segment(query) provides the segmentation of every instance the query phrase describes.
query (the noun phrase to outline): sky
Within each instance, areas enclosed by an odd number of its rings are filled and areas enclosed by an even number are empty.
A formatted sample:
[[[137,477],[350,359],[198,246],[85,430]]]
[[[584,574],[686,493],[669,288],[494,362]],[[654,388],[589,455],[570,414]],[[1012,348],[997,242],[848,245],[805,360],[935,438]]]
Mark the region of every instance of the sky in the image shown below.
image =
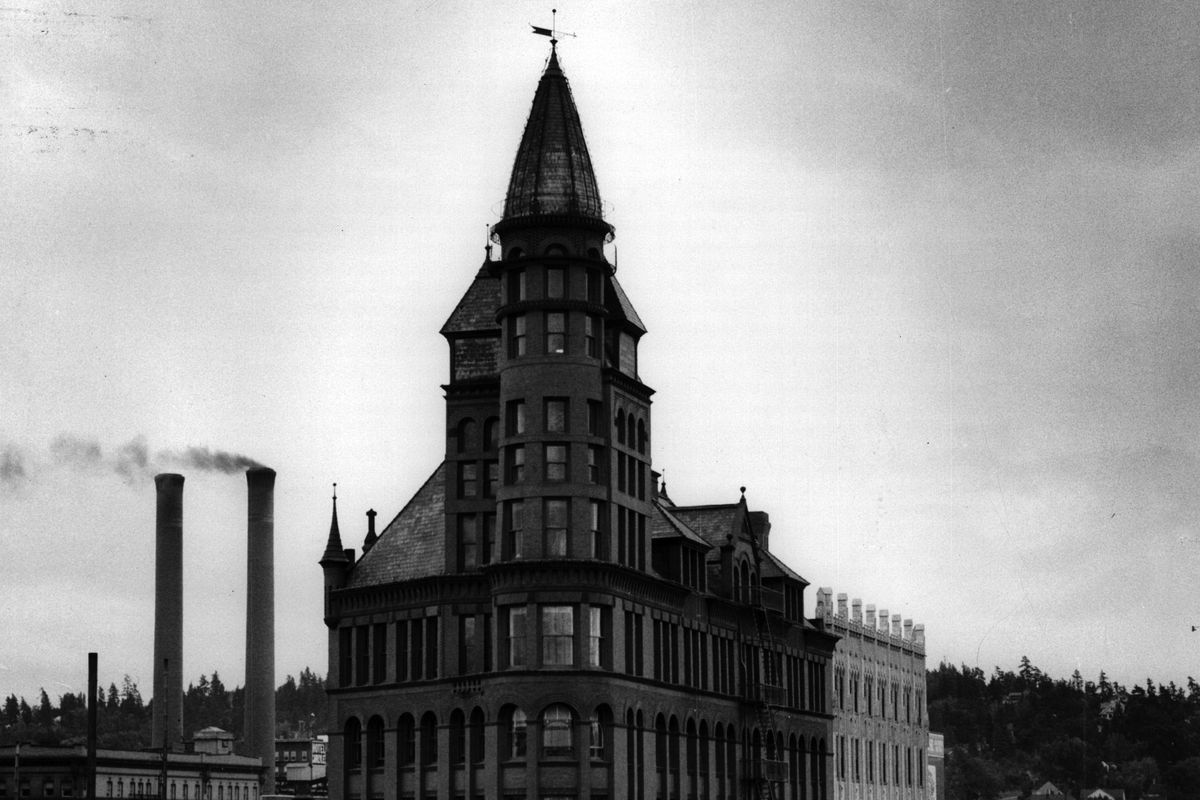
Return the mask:
[[[654,462],[676,504],[747,502],[772,516],[771,548],[813,585],[826,586],[926,625],[928,662],[1015,670],[1023,654],[1051,676],[1185,683],[1200,651],[1200,514],[1200,49],[1200,17],[1189,3],[989,2],[561,2],[559,59],[570,80],[615,238],[607,253],[647,327],[639,367],[654,394]],[[17,4],[0,10],[0,203],[0,315],[6,328],[0,363],[0,696],[84,691],[88,651],[98,651],[102,685],[130,677],[151,694],[156,471],[184,473],[184,679],[218,671],[227,686],[244,682],[246,461],[275,468],[277,678],[328,669],[318,562],[328,531],[334,481],[344,543],[360,548],[369,507],[389,521],[441,461],[448,351],[438,331],[481,263],[549,43],[529,28],[550,25],[550,7],[528,2],[164,3],[121,1]]]

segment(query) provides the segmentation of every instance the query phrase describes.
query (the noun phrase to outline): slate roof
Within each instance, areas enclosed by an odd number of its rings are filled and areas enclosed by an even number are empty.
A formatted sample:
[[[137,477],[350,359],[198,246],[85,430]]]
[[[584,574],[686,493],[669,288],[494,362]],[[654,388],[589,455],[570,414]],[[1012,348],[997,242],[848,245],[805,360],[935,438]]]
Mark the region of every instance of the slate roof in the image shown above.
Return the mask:
[[[610,279],[619,308],[625,319],[632,323],[640,330],[645,333],[647,329],[637,313],[628,297],[614,275]]]
[[[383,531],[375,544],[352,568],[347,587],[352,588],[445,574],[444,542],[445,536],[445,466],[443,462]]]
[[[602,221],[602,205],[579,117],[567,79],[559,67],[556,52],[552,51],[548,64],[540,79],[516,156],[506,196],[503,218],[509,219],[548,214],[582,216]]]
[[[730,534],[733,533],[739,507],[738,503],[728,505],[682,507],[676,506],[671,512],[675,518],[713,547],[720,547],[726,543]]]
[[[443,335],[468,332],[499,331],[500,327],[496,320],[496,313],[501,304],[500,278],[488,276],[482,268],[441,329]]]
[[[763,558],[761,570],[763,578],[778,577],[783,577],[798,581],[808,585],[808,581],[788,567],[785,563],[780,560],[769,551],[762,549],[761,554]]]
[[[650,531],[652,539],[671,538],[681,537],[706,548],[712,547],[707,541],[674,516],[672,512],[656,501],[654,507],[659,513],[651,517]]]

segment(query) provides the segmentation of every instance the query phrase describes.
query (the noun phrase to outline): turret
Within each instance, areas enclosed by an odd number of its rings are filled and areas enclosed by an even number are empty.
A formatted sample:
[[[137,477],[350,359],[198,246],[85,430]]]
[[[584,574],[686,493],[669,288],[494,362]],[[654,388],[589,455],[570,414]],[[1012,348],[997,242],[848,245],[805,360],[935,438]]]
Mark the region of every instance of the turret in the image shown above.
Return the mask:
[[[332,590],[340,588],[345,585],[346,573],[352,562],[352,556],[353,550],[344,549],[341,542],[337,516],[336,497],[336,482],[332,502],[332,513],[329,533],[325,550],[319,563],[323,570],[324,578],[325,615],[328,625],[330,616],[330,594]]]

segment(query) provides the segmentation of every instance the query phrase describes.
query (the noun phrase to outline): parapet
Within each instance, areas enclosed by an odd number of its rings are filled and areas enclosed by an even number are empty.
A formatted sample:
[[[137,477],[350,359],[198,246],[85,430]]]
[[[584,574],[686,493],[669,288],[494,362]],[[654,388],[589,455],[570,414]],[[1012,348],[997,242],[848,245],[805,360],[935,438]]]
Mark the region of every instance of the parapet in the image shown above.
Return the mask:
[[[817,591],[816,616],[824,621],[830,628],[854,631],[899,643],[907,644],[923,653],[925,645],[925,626],[904,618],[899,614],[890,614],[887,608],[881,608],[877,612],[874,604],[864,605],[860,598],[850,599],[847,593],[836,594],[836,606],[833,601],[834,595],[832,587],[819,587]]]

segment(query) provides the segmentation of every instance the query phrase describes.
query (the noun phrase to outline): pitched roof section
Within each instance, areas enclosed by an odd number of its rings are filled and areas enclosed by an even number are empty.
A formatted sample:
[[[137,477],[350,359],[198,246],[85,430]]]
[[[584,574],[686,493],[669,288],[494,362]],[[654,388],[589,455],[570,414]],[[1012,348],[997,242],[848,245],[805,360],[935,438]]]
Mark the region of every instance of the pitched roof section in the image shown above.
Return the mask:
[[[671,510],[672,515],[711,546],[720,547],[726,544],[730,535],[736,535],[735,525],[739,509],[739,504],[684,507],[677,506]]]
[[[647,330],[628,297],[614,275],[610,279],[611,285],[613,289],[613,294],[617,303],[619,311],[627,321],[634,325],[639,330],[644,334]]]
[[[326,548],[319,563],[323,566],[346,561],[348,560],[344,551],[340,537],[337,514],[336,499],[336,494],[333,499],[331,523]]]
[[[359,559],[351,572],[347,587],[354,588],[444,574],[445,498],[445,464],[442,463],[380,535],[375,545]]]
[[[680,537],[688,541],[706,548],[711,548],[711,544],[699,535],[680,520],[674,516],[671,510],[656,501],[653,505],[659,514],[651,518],[651,538],[673,538]]]
[[[496,313],[501,303],[500,280],[487,274],[486,269],[481,269],[440,331],[444,335],[472,332],[499,331],[500,327],[496,320]]]
[[[567,80],[559,66],[556,53],[552,51],[548,64],[540,79],[516,157],[506,197],[503,219],[507,220],[538,215],[569,215],[602,220],[602,205],[579,117]]]

